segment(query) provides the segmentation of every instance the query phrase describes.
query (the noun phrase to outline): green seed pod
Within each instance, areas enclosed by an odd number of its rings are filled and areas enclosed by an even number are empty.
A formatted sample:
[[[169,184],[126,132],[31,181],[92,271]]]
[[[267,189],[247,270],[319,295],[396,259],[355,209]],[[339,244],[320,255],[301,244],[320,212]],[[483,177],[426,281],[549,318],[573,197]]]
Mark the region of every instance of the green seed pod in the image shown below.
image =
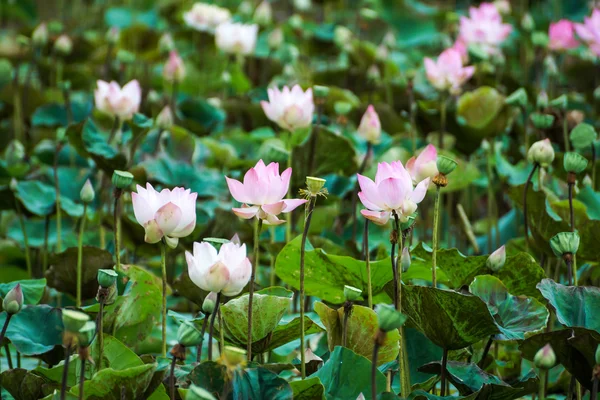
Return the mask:
[[[308,190],[312,196],[316,196],[321,193],[321,191],[324,186],[326,182],[326,180],[321,178],[313,177],[307,177],[306,179],[306,183]]]
[[[592,146],[597,137],[597,133],[592,125],[585,123],[579,123],[570,133],[570,140],[573,145],[574,149],[580,150],[585,149]]]
[[[126,171],[115,170],[113,173],[112,178],[112,182],[114,186],[120,189],[125,189],[129,187],[133,181],[133,176],[130,172]]]
[[[62,312],[62,319],[65,331],[76,334],[82,329],[85,324],[91,318],[86,314],[75,310],[63,309]]]
[[[315,98],[326,98],[329,94],[330,89],[326,86],[317,85],[313,86],[313,91]]]
[[[537,129],[547,129],[551,127],[553,125],[555,117],[553,115],[541,113],[533,113],[530,118],[532,122]]]
[[[88,347],[91,343],[95,335],[96,329],[96,323],[93,321],[87,321],[82,328],[78,331],[77,335],[78,343],[80,347]]]
[[[444,175],[449,175],[456,168],[457,164],[457,162],[450,158],[442,155],[438,155],[436,165],[437,163],[437,168],[439,172],[440,173]]]
[[[3,300],[2,306],[4,311],[11,315],[17,314],[22,308],[24,301],[24,297],[22,289],[20,283],[19,283],[8,292]]]
[[[234,366],[242,364],[246,361],[246,351],[242,349],[232,346],[224,346],[223,351],[223,357],[229,366]]]
[[[381,304],[377,306],[376,312],[378,317],[378,322],[380,330],[384,332],[389,332],[402,326],[406,320],[407,317],[395,309],[393,306],[385,304]]]
[[[80,192],[80,198],[82,202],[87,203],[91,203],[94,199],[95,197],[95,193],[92,185],[89,179],[87,179],[82,188]]]
[[[579,246],[580,240],[579,234],[576,232],[562,232],[557,234],[550,239],[550,246],[554,253],[557,257],[561,257],[565,254],[576,254]]]
[[[512,106],[518,106],[524,108],[527,106],[528,102],[528,96],[526,90],[523,88],[519,88],[511,94],[505,99],[505,103]]]
[[[583,156],[577,153],[573,152],[567,152],[564,156],[563,162],[564,168],[567,172],[578,174],[584,171],[588,164],[588,160]]]
[[[118,276],[117,272],[111,269],[100,269],[99,271],[98,269],[97,277],[98,283],[101,287],[106,288],[110,287],[116,284],[116,281]]]
[[[185,400],[217,400],[210,392],[200,387],[193,384],[192,384],[187,392]]]
[[[344,288],[344,296],[347,301],[349,301],[353,302],[362,300],[362,290],[359,289],[351,286],[345,285]]]
[[[537,352],[534,357],[534,363],[537,368],[543,369],[547,370],[553,367],[556,363],[556,356],[550,344],[547,344]]]
[[[536,31],[531,34],[531,39],[534,46],[539,47],[547,47],[549,42],[549,38],[547,34],[544,32]]]
[[[191,347],[196,346],[202,342],[202,336],[200,331],[196,328],[192,322],[188,321],[183,321],[179,327],[177,333],[177,339],[180,344],[186,347]]]

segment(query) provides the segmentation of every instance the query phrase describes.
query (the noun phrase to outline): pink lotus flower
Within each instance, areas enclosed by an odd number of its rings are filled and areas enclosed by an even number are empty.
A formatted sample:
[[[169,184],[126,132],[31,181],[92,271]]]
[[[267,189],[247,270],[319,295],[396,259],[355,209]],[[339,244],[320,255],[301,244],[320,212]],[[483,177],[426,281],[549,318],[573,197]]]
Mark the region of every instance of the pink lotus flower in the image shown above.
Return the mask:
[[[192,7],[192,9],[184,13],[183,17],[185,24],[193,29],[198,31],[213,32],[219,25],[228,21],[231,19],[231,14],[229,10],[215,5],[202,3],[195,3]]]
[[[291,131],[311,125],[314,111],[314,106],[312,88],[308,88],[304,93],[299,85],[295,85],[291,90],[285,85],[281,91],[277,88],[271,88],[267,90],[269,101],[261,101],[261,105],[267,117],[272,121],[276,123],[282,128]]]
[[[233,208],[233,212],[238,216],[245,219],[250,219],[256,216],[261,219],[268,225],[279,225],[286,221],[278,219],[277,214],[290,212],[302,204],[306,203],[306,199],[284,199],[289,187],[290,178],[292,173],[292,168],[287,168],[280,176],[278,163],[270,163],[267,167],[262,160],[259,160],[255,167],[251,168],[245,175],[242,183],[237,180],[226,177],[227,183],[230,191],[234,199],[242,204],[242,208]]]
[[[361,190],[358,194],[359,198],[367,210],[361,210],[362,215],[366,218],[380,225],[386,224],[393,212],[396,213],[403,223],[416,211],[418,203],[422,201],[427,191],[430,179],[428,178],[418,183],[417,187],[413,187],[412,179],[409,173],[399,160],[390,164],[385,162],[379,163],[375,179],[375,182],[364,176],[357,174],[359,186]]]
[[[481,46],[482,50],[491,55],[497,53],[500,46],[510,34],[513,27],[509,24],[503,24],[501,15],[495,5],[491,3],[483,3],[477,8],[472,6],[469,10],[469,18],[465,17],[460,18],[459,38],[468,45],[475,44]]]
[[[185,66],[182,59],[175,50],[171,50],[169,54],[169,58],[165,65],[163,70],[163,74],[164,78],[168,81],[175,82],[180,82],[185,76]]]
[[[217,48],[227,53],[233,54],[248,55],[253,53],[256,46],[258,31],[258,25],[254,24],[247,24],[226,22],[218,26],[215,31],[215,41]]]
[[[177,247],[178,239],[189,235],[193,230],[196,224],[196,203],[197,193],[191,193],[189,189],[177,187],[172,190],[167,189],[157,192],[149,182],[145,189],[137,184],[137,192],[132,192],[132,200],[135,216],[138,223],[145,228],[145,241],[149,243],[156,243],[164,238],[171,248]]]
[[[193,254],[187,251],[185,252],[189,276],[193,283],[197,285],[200,289],[217,293],[221,293],[226,296],[234,296],[240,293],[249,281],[251,276],[252,266],[246,255],[246,248],[245,244],[240,245],[232,242],[224,243],[218,252],[211,244],[204,242],[195,242],[193,246]]]
[[[425,148],[418,156],[410,158],[406,163],[406,167],[414,183],[420,182],[428,178],[433,178],[438,174],[437,163],[437,150],[432,144],[428,144]]]
[[[594,9],[592,13],[591,17],[584,17],[584,24],[575,24],[575,30],[577,34],[582,40],[586,42],[592,52],[600,57],[600,9]]]
[[[577,47],[578,43],[574,36],[574,24],[570,21],[564,19],[554,23],[550,24],[549,31],[549,47],[551,50],[555,50],[559,51],[571,49]]]
[[[468,63],[469,59],[468,49],[467,46],[464,41],[460,38],[458,38],[455,42],[451,48],[455,50],[460,54],[462,62],[464,64]]]
[[[97,84],[97,88],[94,93],[96,108],[100,111],[118,118],[122,121],[131,119],[133,115],[139,111],[141,99],[141,88],[137,80],[133,80],[127,83],[122,89],[117,82],[113,81],[109,83],[98,79]]]
[[[441,53],[436,62],[431,59],[426,57],[424,61],[427,77],[430,82],[437,90],[457,92],[464,83],[471,78],[475,70],[474,66],[463,67],[461,56],[459,52],[452,48],[450,48]]]
[[[373,144],[378,143],[381,135],[381,125],[379,117],[373,106],[374,105],[369,105],[366,111],[362,117],[358,128],[358,132],[360,136],[361,136],[369,142]]]

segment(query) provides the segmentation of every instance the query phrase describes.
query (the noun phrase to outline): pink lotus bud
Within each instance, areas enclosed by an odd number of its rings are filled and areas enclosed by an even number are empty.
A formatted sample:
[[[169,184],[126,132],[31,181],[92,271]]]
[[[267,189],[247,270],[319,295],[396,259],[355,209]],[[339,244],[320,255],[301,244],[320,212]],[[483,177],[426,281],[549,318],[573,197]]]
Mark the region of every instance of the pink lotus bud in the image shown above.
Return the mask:
[[[9,314],[13,315],[18,313],[21,309],[23,305],[24,301],[24,297],[22,289],[20,283],[18,283],[8,292],[3,300],[3,309]]]
[[[97,88],[94,93],[96,108],[100,111],[118,118],[122,121],[131,119],[133,115],[139,111],[141,99],[141,88],[137,80],[130,81],[122,89],[117,82],[112,81],[110,83],[99,80],[97,82]]]
[[[297,129],[306,127],[311,125],[313,117],[314,107],[312,88],[308,88],[304,93],[299,85],[295,85],[291,90],[285,85],[281,91],[277,88],[271,88],[267,90],[269,101],[261,101],[261,105],[267,117],[272,121],[276,123],[282,128],[292,132]]]
[[[506,261],[506,253],[505,246],[503,245],[491,254],[486,261],[486,266],[494,272],[498,272],[504,265]]]
[[[461,54],[457,50],[450,48],[441,53],[436,62],[431,59],[426,57],[424,61],[427,78],[432,85],[439,91],[458,91],[463,84],[471,78],[475,70],[474,66],[463,67]]]
[[[379,117],[373,106],[374,105],[369,105],[365,113],[361,119],[358,130],[359,135],[369,142],[373,144],[378,143],[381,136],[381,125]]]
[[[174,49],[169,54],[169,58],[163,69],[163,76],[167,81],[174,82],[179,82],[184,79],[185,75],[185,66],[182,59]]]
[[[555,50],[559,51],[571,49],[577,47],[579,44],[575,38],[574,33],[574,24],[570,21],[564,19],[554,23],[550,24],[549,31],[549,42],[548,46],[551,50]]]

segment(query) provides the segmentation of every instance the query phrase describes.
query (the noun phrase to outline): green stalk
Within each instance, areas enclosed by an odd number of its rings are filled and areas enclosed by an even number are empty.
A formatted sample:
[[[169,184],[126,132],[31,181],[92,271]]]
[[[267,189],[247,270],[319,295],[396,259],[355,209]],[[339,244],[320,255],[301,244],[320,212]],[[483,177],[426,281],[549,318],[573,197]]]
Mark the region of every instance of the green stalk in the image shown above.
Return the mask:
[[[443,140],[446,127],[446,113],[447,109],[446,102],[447,102],[445,93],[444,92],[441,96],[440,101],[440,129],[438,141],[438,149],[441,150],[443,149]]]
[[[21,207],[19,201],[15,198],[16,211],[18,216],[21,229],[23,234],[25,250],[25,256],[28,276],[30,279],[33,278],[32,266],[30,256],[30,252],[27,233],[24,219]]]
[[[568,152],[570,151],[569,132],[568,131],[568,120],[566,114],[566,110],[565,113],[563,120],[563,140],[565,144],[565,151]]]
[[[87,203],[84,203],[83,215],[81,220],[78,241],[77,269],[77,288],[76,307],[79,308],[81,307],[82,277],[82,257],[83,237],[85,226],[86,217],[87,209]]]
[[[539,400],[544,400],[545,398],[546,386],[545,388],[546,382],[546,381],[545,377],[547,373],[548,372],[544,369],[540,368],[539,371]]]
[[[99,353],[98,351],[97,371],[100,371],[102,368],[103,357],[104,351],[104,345],[103,330],[104,322],[103,317],[104,311],[105,297],[103,294],[100,298],[99,308],[98,325],[97,329],[98,341]]]
[[[306,378],[305,353],[305,325],[304,321],[305,305],[305,291],[304,284],[305,262],[305,250],[308,233],[312,216],[316,201],[316,196],[311,196],[309,199],[302,238],[301,244],[300,263],[300,329],[301,343],[300,341],[301,375],[302,380]]]
[[[441,193],[441,186],[436,185],[436,192],[434,212],[432,248],[432,285],[434,288],[437,287],[436,271],[437,261],[438,234],[439,222],[440,205]]]
[[[292,168],[292,157],[293,153],[292,140],[292,133],[290,130],[289,133],[287,146],[289,154],[287,162],[287,168]],[[291,241],[292,231],[292,216],[290,212],[288,219],[286,217],[286,242]],[[291,191],[288,191],[286,198],[289,199],[291,198]],[[292,182],[292,179],[289,180]]]
[[[487,235],[488,251],[490,254],[493,250],[492,229],[495,226],[494,211],[494,189],[492,184],[493,180],[493,176],[492,159],[491,161],[492,154],[490,149],[487,156],[487,161],[486,163],[488,180],[487,191],[487,212],[488,216],[487,227]],[[496,231],[497,236],[498,235],[499,231]]]
[[[368,236],[369,236],[369,220],[365,218],[364,233],[363,232],[364,252],[364,257],[366,265],[367,276],[368,284],[368,302],[369,308],[373,308],[372,290],[371,271],[370,260]]]
[[[401,388],[401,394],[403,398],[408,398],[411,386],[410,383],[408,360],[406,354],[406,344],[404,332],[404,327],[398,328],[399,334],[399,350],[398,359]],[[394,260],[397,273],[397,310],[402,313],[402,268],[398,266],[398,257],[401,256],[403,248],[403,234],[400,228],[398,215],[394,212],[395,224],[398,240],[398,255]]]
[[[274,255],[272,253],[271,256],[271,261],[270,282],[270,286],[275,286],[276,277],[275,270],[275,263],[276,259]],[[275,242],[275,227],[271,225],[270,230],[270,242],[272,246]]]
[[[119,213],[120,209],[120,198],[122,193],[122,189],[115,188],[114,193],[114,202],[113,219],[114,241],[115,246],[116,266],[116,271],[119,272],[121,268],[120,249],[120,217]]]
[[[252,322],[253,300],[255,281],[256,271],[258,267],[259,263],[259,243],[260,233],[262,226],[262,220],[257,216],[256,218],[254,232],[254,261],[251,276],[249,287],[248,314],[248,330],[247,353],[247,357],[248,361],[252,361]]]
[[[167,345],[166,340],[167,332],[166,328],[167,306],[166,298],[167,292],[167,280],[166,257],[166,244],[163,238],[160,244],[161,248],[161,259],[162,281],[162,356],[165,357],[166,355]]]

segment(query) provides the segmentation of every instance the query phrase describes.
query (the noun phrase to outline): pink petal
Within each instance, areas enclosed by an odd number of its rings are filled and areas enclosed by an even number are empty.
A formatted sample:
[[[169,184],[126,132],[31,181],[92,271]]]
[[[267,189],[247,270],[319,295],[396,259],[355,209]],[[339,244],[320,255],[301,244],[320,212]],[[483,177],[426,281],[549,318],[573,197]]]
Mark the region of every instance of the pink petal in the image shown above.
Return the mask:
[[[182,216],[182,212],[180,208],[172,202],[169,202],[157,210],[155,214],[154,219],[159,227],[163,234],[168,235],[176,229],[180,221]]]
[[[228,187],[233,198],[237,201],[241,203],[252,203],[247,195],[245,188],[243,184],[237,180],[226,177],[225,176]]]
[[[386,211],[383,212],[379,212],[367,210],[361,210],[361,214],[366,218],[372,221],[376,224],[379,225],[383,225],[387,223],[390,217],[391,213]]]
[[[269,214],[277,215],[281,213],[284,209],[286,204],[282,201],[281,201],[274,203],[270,204],[262,205],[262,210]]]
[[[427,192],[428,187],[430,182],[430,178],[426,178],[417,185],[415,189],[411,192],[410,198],[413,202],[418,204],[419,203],[423,200]]]
[[[401,206],[407,194],[404,189],[405,189],[403,183],[400,179],[388,178],[381,182],[378,186],[380,196],[381,200],[386,206],[385,208],[390,210],[397,209]]]
[[[249,207],[245,205],[242,206],[244,207],[238,208],[231,208],[234,213],[234,214],[241,218],[246,219],[250,219],[254,217],[258,212],[259,210],[259,206],[255,206]]]
[[[284,213],[288,213],[292,211],[299,206],[306,203],[308,201],[305,199],[285,199],[281,201],[285,204],[285,206],[282,212]]]
[[[147,201],[139,194],[135,192],[132,192],[132,201],[134,212],[135,217],[138,223],[143,226],[150,220],[153,219],[154,215],[153,211]],[[140,188],[138,185],[138,192]]]

